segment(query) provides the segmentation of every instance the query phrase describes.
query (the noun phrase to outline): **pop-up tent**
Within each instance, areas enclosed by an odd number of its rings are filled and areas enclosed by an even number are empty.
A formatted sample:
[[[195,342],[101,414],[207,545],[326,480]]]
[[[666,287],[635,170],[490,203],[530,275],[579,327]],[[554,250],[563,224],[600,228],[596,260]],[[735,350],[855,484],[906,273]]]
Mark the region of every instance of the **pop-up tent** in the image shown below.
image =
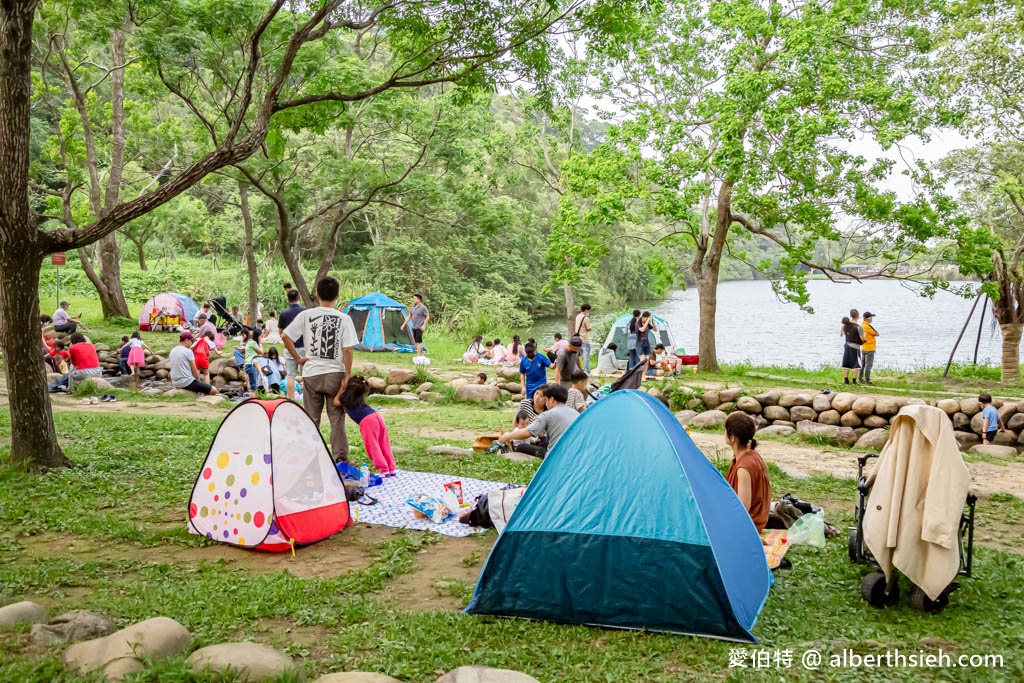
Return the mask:
[[[160,293],[149,299],[142,307],[139,317],[139,329],[145,331],[151,331],[168,330],[180,327],[185,328],[191,326],[193,318],[200,308],[190,297],[176,293]]]
[[[466,612],[548,620],[556,622],[682,633],[740,641],[756,641],[750,632],[773,582],[759,536],[745,508],[720,473],[692,441],[668,409],[644,392],[618,391],[595,403],[576,420],[543,462],[487,560]]]
[[[618,360],[626,360],[628,356],[628,326],[632,317],[631,312],[617,317],[611,327],[605,342],[605,346],[611,343],[617,344],[616,356]],[[666,320],[656,315],[651,316],[657,331],[649,330],[648,335],[652,349],[659,343],[663,344],[670,353],[676,348],[674,338]]]
[[[236,546],[273,551],[284,551],[295,545],[314,543],[337,533],[352,523],[344,486],[318,429],[299,405],[283,399],[273,401],[251,400],[241,403],[227,415],[220,426],[197,478],[189,501],[188,524],[190,532]]]
[[[380,351],[415,352],[411,326],[401,329],[408,312],[407,308],[399,302],[379,292],[375,292],[350,301],[342,310],[353,319],[359,341],[355,348],[359,350],[375,352]]]

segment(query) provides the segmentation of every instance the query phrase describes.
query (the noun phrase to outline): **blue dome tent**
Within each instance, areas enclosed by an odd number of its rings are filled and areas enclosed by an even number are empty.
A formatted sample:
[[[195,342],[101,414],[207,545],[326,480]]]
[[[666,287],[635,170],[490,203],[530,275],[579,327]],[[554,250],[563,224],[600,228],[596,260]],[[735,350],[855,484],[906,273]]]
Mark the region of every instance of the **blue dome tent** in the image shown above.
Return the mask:
[[[378,291],[349,301],[341,311],[351,316],[359,339],[356,350],[376,352],[380,351],[415,352],[411,326],[400,329],[408,313],[407,307]]]
[[[487,560],[466,613],[522,617],[566,623],[671,632],[756,643],[751,631],[773,583],[759,536],[746,510],[718,470],[698,449],[668,409],[656,399],[638,391],[620,391],[597,402],[580,416],[544,461]]]
[[[139,317],[139,329],[145,331],[157,331],[191,327],[192,321],[199,309],[198,305],[189,297],[179,293],[169,292],[155,295],[142,306]]]
[[[617,360],[626,360],[628,356],[628,325],[632,317],[632,313],[626,313],[615,319],[608,333],[604,346],[614,342],[617,346],[616,355]],[[666,320],[656,315],[652,315],[653,322],[658,331],[649,330],[648,335],[652,349],[659,343],[664,344],[665,348],[671,353],[676,347],[672,332]]]

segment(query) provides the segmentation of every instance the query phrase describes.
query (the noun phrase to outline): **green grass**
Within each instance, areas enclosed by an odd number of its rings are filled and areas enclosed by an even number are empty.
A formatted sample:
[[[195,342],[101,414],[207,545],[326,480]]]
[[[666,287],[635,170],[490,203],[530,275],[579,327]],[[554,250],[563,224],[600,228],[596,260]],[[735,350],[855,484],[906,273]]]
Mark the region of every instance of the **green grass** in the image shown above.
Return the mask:
[[[187,497],[218,420],[60,411],[55,417],[60,437],[76,467],[34,476],[0,466],[0,515],[6,526],[0,546],[0,593],[8,599],[37,599],[60,611],[81,608],[108,614],[122,626],[157,615],[174,617],[193,632],[199,645],[248,638],[276,646],[300,658],[307,680],[331,671],[376,671],[419,683],[465,663],[524,670],[542,681],[670,681],[721,678],[745,681],[752,673],[728,669],[730,649],[819,648],[826,656],[847,647],[864,654],[892,648],[918,652],[922,638],[939,639],[947,652],[1004,654],[1007,669],[970,671],[971,680],[1021,680],[1024,675],[1024,557],[979,547],[975,577],[966,580],[942,616],[915,613],[905,602],[881,612],[859,598],[860,579],[868,570],[847,561],[844,537],[830,541],[823,552],[801,547],[791,550],[794,569],[776,573],[776,583],[754,631],[762,643],[756,646],[682,637],[463,615],[452,609],[407,609],[388,589],[416,568],[419,555],[429,544],[444,549],[448,539],[415,532],[399,532],[375,546],[372,564],[335,577],[300,578],[288,571],[244,569],[220,560],[219,545],[186,533],[184,523]],[[492,455],[442,456],[425,453],[429,445],[460,441],[443,434],[477,433],[508,425],[512,411],[446,404],[385,413],[393,438],[401,467],[505,481],[529,481],[538,463],[514,463]],[[26,628],[0,634],[0,681],[74,680],[58,664],[59,650],[39,651],[30,646]],[[829,519],[839,527],[850,523],[855,496],[852,482],[832,477],[792,479],[770,464],[773,490],[827,503]],[[827,680],[941,680],[966,678],[955,670],[828,670]],[[32,535],[58,534],[84,546],[106,548],[107,553],[43,556],[32,553]],[[1024,502],[999,493],[985,500],[978,517],[1020,526]],[[179,657],[157,662],[135,681],[203,681]],[[428,586],[439,595],[467,602],[473,582],[446,578]],[[767,672],[762,680],[821,680],[798,667]],[[207,548],[210,560],[174,561],[176,547]],[[486,545],[457,557],[461,567],[482,568]],[[167,560],[144,560],[133,548],[165,549]],[[0,414],[0,435],[9,434],[9,416]],[[361,444],[351,431],[354,453]]]

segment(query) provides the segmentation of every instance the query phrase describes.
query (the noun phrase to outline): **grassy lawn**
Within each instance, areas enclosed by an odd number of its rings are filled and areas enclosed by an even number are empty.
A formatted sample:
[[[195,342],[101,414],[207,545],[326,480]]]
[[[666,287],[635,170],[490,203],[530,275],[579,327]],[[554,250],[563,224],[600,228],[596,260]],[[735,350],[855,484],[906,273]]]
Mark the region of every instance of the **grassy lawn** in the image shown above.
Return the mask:
[[[332,671],[380,671],[407,681],[427,682],[460,664],[481,664],[526,671],[541,681],[675,681],[712,678],[745,681],[752,672],[728,668],[730,649],[793,649],[797,654],[793,669],[762,672],[765,680],[1021,680],[1024,676],[1024,557],[983,547],[976,550],[976,576],[965,580],[946,611],[936,617],[913,611],[905,601],[883,612],[870,607],[859,596],[860,579],[868,570],[848,562],[844,537],[830,541],[825,551],[799,547],[790,552],[795,568],[780,572],[755,630],[761,644],[739,646],[713,640],[461,615],[458,610],[470,597],[474,580],[495,537],[494,532],[467,541],[408,531],[369,530],[364,524],[300,552],[296,558],[235,550],[188,534],[184,524],[188,494],[222,413],[212,411],[209,419],[61,410],[56,416],[58,431],[76,468],[32,476],[0,465],[0,514],[6,530],[1,539],[0,592],[5,600],[34,599],[47,605],[54,614],[82,607],[110,615],[121,627],[159,614],[177,619],[195,634],[199,646],[237,639],[252,639],[274,645],[301,659],[307,679]],[[386,414],[400,467],[504,481],[527,482],[538,466],[484,455],[458,457],[427,454],[426,448],[508,423],[512,411],[454,405],[394,407]],[[850,648],[861,654],[891,649],[1003,654],[1005,669],[951,671],[915,669],[803,671],[798,655],[812,646],[826,655]],[[0,634],[0,681],[71,680],[59,664],[59,651],[35,649],[24,630]],[[835,526],[850,524],[855,492],[850,481],[823,476],[794,480],[772,467],[773,489],[825,503]],[[978,514],[1019,526],[1024,507],[1015,497],[992,496]],[[159,662],[137,681],[197,680],[180,658]],[[9,416],[0,414],[0,435],[9,434]],[[357,431],[350,431],[354,453],[361,447]]]

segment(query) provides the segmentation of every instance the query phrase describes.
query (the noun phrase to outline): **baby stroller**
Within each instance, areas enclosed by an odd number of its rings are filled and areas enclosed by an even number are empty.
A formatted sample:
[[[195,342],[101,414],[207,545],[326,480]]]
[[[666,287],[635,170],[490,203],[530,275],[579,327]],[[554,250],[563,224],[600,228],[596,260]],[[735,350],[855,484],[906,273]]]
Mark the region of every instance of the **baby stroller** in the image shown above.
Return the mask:
[[[223,318],[224,323],[220,328],[227,336],[231,337],[240,334],[243,329],[251,329],[242,322],[233,317],[227,307],[225,297],[221,296],[210,299],[208,303],[213,307],[217,314]]]
[[[880,608],[895,604],[899,597],[898,569],[913,581],[909,600],[914,609],[937,614],[948,605],[949,595],[960,587],[952,578],[972,575],[973,543],[976,496],[967,491],[970,478],[956,444],[948,417],[939,409],[926,406],[906,406],[894,420],[889,442],[879,455],[868,454],[858,457],[858,501],[855,510],[855,525],[849,529],[848,554],[852,563],[878,565],[881,571],[872,571],[862,579],[861,596],[872,606]],[[925,530],[941,528],[943,521],[919,519],[917,526],[913,527],[915,514],[922,510],[934,518],[943,517],[951,539],[946,545],[927,542],[934,533]],[[928,476],[923,497],[916,502],[913,498],[924,476]],[[880,459],[871,474],[865,475],[865,466],[874,458]],[[873,554],[869,544],[882,554],[879,559]],[[937,501],[928,502],[929,493],[933,493]],[[928,583],[928,591],[916,582]]]

